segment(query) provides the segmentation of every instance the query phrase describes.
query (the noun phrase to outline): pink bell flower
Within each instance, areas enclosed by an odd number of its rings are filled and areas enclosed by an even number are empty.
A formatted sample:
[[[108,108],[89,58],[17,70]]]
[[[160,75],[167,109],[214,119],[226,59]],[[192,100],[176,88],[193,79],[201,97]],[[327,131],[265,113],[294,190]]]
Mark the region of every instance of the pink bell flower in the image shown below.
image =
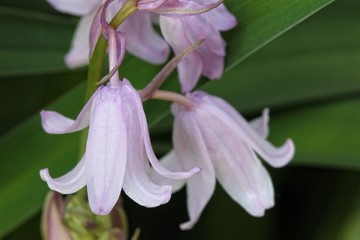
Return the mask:
[[[220,32],[229,30],[235,27],[237,23],[236,19],[226,8],[223,3],[217,7],[207,12],[197,15],[189,16],[178,18],[172,18],[164,16],[160,16],[160,25],[162,33],[165,39],[171,46],[177,55],[185,47],[193,44],[200,39],[205,39],[205,42],[195,51],[182,60],[178,67],[179,77],[183,93],[191,91],[196,85],[201,75],[205,76],[212,80],[220,78],[223,74],[226,43],[222,38]],[[197,0],[201,4],[205,4],[209,2],[208,0]]]
[[[155,207],[168,202],[171,196],[171,185],[159,185],[153,182],[150,177],[150,164],[157,173],[164,177],[174,179],[186,179],[199,172],[200,168],[194,168],[186,172],[172,172],[163,167],[159,162],[152,149],[146,118],[142,105],[142,100],[139,94],[127,79],[119,80],[117,69],[123,60],[125,48],[125,35],[107,26],[106,30],[109,46],[109,55],[110,81],[108,85],[99,87],[89,100],[75,120],[73,120],[53,111],[41,111],[42,128],[49,134],[62,134],[76,132],[89,127],[85,153],[76,167],[66,174],[57,178],[52,178],[47,168],[40,171],[40,176],[48,185],[50,189],[65,194],[70,194],[82,189],[86,184],[90,208],[95,214],[106,215],[111,211],[118,199],[122,189],[131,198],[140,205],[147,207]]]
[[[208,4],[200,4],[192,1],[174,0],[138,0],[137,7],[141,10],[131,16],[117,29],[126,33],[128,40],[127,50],[132,54],[144,60],[154,64],[160,64],[165,62],[168,56],[170,50],[168,44],[157,34],[152,25],[151,13],[160,14],[173,17],[196,14],[207,11],[219,5],[219,2]],[[70,50],[65,57],[65,62],[68,67],[75,68],[89,64],[89,58],[93,50],[94,44],[90,41],[96,41],[100,34],[101,28],[97,16],[101,7],[106,1],[102,0],[47,0],[51,5],[60,12],[66,13],[82,17],[79,22],[74,34]],[[126,0],[113,0],[107,14],[107,19],[111,20],[124,4]]]
[[[190,109],[176,103],[171,106],[174,117],[173,140],[174,149],[161,162],[166,168],[176,171],[198,166],[202,169],[200,174],[186,181],[187,192],[187,207],[190,220],[180,226],[184,230],[191,229],[198,220],[200,216],[214,192],[217,179],[222,186],[232,199],[242,206],[250,215],[259,217],[264,215],[265,210],[274,206],[274,190],[270,176],[259,160],[258,155],[273,167],[281,167],[287,164],[293,157],[295,149],[293,142],[289,139],[279,148],[275,147],[266,140],[268,133],[269,110],[265,109],[262,117],[249,123],[229,104],[220,98],[201,92],[195,92],[187,95],[195,104]],[[174,186],[173,191],[177,191],[184,185],[185,181],[175,181],[164,178],[153,172],[152,179],[159,184],[170,184]]]

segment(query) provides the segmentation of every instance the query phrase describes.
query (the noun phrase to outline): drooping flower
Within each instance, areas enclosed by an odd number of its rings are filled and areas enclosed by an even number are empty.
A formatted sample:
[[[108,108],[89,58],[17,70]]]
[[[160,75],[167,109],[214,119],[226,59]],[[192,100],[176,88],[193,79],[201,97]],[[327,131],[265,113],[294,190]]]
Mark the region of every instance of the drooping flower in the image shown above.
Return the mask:
[[[119,28],[119,30],[127,33],[128,44],[127,45],[127,50],[132,54],[144,60],[154,64],[160,64],[166,61],[169,53],[169,48],[167,44],[156,32],[153,28],[151,18],[151,13],[144,11],[138,11],[128,18]],[[91,47],[90,36],[91,31],[94,36],[94,42],[100,34],[101,28],[98,22],[94,24],[94,20],[97,14],[102,1],[101,0],[97,0],[98,6],[97,4],[94,10],[84,15],[80,12],[74,13],[73,14],[82,16],[76,29],[74,35],[71,48],[65,57],[65,62],[68,67],[73,68],[83,66],[88,64],[94,43]],[[107,13],[107,18],[110,19],[119,11],[123,4],[122,1],[116,1],[113,2],[111,7]],[[88,3],[84,1],[84,5],[88,5]]]
[[[201,39],[205,39],[205,43],[195,51],[187,56],[178,66],[179,75],[180,83],[181,81],[182,92],[189,92],[195,87],[199,79],[202,74],[212,80],[219,79],[222,75],[224,67],[224,62],[226,42],[222,38],[220,32],[229,30],[235,27],[237,23],[236,19],[226,8],[223,3],[221,5],[207,12],[198,15],[181,17],[182,18],[171,18],[164,16],[160,16],[160,25],[162,33],[165,39],[171,46],[176,54],[180,52],[184,47],[192,44]],[[207,4],[210,0],[196,0],[201,4]]]
[[[138,0],[137,5],[138,9],[144,11],[139,11],[128,18],[118,29],[127,34],[128,40],[127,50],[134,55],[144,60],[154,64],[160,64],[165,62],[169,53],[169,48],[166,42],[157,34],[152,25],[151,13],[161,14],[176,17],[183,15],[188,15],[195,14],[206,11],[218,5],[220,3],[204,4],[199,4],[191,1],[167,0]],[[90,37],[94,38],[95,43],[100,33],[100,24],[94,21],[99,20],[96,16],[105,0],[92,0],[88,1],[78,0],[47,0],[55,9],[61,12],[75,15],[82,16],[75,32],[72,42],[71,48],[65,57],[65,62],[68,67],[73,68],[79,67],[88,64],[90,56],[94,46],[91,42]],[[107,15],[108,20],[111,20],[124,4],[126,0],[113,0]]]
[[[145,115],[140,95],[127,79],[120,81],[117,70],[124,56],[125,44],[125,35],[114,30],[105,23],[104,30],[107,34],[109,49],[110,84],[99,87],[93,95],[75,120],[70,119],[56,112],[48,111],[41,111],[42,126],[47,133],[58,134],[70,133],[81,130],[89,126],[89,130],[85,153],[82,159],[73,170],[61,177],[53,179],[46,168],[40,171],[41,178],[46,181],[50,189],[66,194],[74,193],[86,185],[87,189],[90,208],[96,214],[105,215],[109,213],[117,201],[122,188],[127,195],[139,204],[148,207],[154,207],[168,202],[171,196],[171,185],[157,185],[150,178],[150,164],[162,176],[175,179],[185,179],[199,172],[200,168],[194,168],[187,172],[172,172],[162,167],[154,153],[151,144]]]
[[[274,204],[274,190],[270,176],[258,159],[257,154],[273,167],[281,167],[287,164],[292,158],[294,154],[294,144],[289,138],[283,146],[276,148],[266,140],[268,133],[268,109],[264,110],[262,118],[254,120],[250,124],[229,104],[220,98],[209,95],[203,92],[196,92],[186,95],[195,103],[190,109],[175,103],[171,106],[174,118],[173,138],[174,150],[167,155],[162,162],[167,168],[176,171],[196,166],[201,167],[202,173],[186,181],[187,191],[187,206],[190,220],[180,226],[183,230],[191,229],[198,219],[215,190],[216,178],[232,199],[242,206],[248,213],[254,216],[263,216],[266,209],[271,208]],[[174,182],[163,178],[154,173],[152,179],[159,184],[174,184],[174,190],[179,190],[184,182]]]
[[[94,213],[102,215],[109,213],[118,199],[122,188],[128,196],[141,205],[148,207],[154,207],[165,203],[170,199],[171,187],[166,185],[162,186],[157,185],[151,181],[148,172],[150,168],[149,161],[154,169],[164,176],[175,178],[186,178],[198,172],[198,168],[188,172],[174,173],[167,170],[160,165],[152,149],[149,136],[145,115],[142,108],[142,103],[138,93],[132,86],[128,80],[124,79],[117,88],[110,85],[99,88],[85,106],[75,121],[63,116],[57,112],[47,111],[41,111],[43,129],[48,133],[59,134],[75,132],[89,126],[89,132],[85,153],[82,159],[73,170],[61,177],[53,179],[46,168],[40,171],[41,178],[48,183],[50,189],[66,194],[74,193],[86,185],[88,193],[90,207]]]

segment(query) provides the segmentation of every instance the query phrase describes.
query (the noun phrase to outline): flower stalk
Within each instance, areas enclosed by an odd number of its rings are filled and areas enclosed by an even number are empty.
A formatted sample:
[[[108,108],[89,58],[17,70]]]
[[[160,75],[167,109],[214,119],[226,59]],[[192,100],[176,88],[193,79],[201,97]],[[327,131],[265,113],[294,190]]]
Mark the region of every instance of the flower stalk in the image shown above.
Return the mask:
[[[174,92],[162,90],[157,90],[152,94],[151,98],[156,99],[164,100],[174,102],[179,104],[189,109],[193,108],[196,103],[194,102],[190,99],[181,94]]]
[[[103,65],[105,58],[107,46],[107,42],[104,37],[100,35],[90,60],[88,71],[88,76],[86,92],[85,97],[85,103],[95,91],[97,87],[96,83],[102,78],[102,73]],[[128,0],[121,9],[115,16],[110,23],[110,24],[115,30],[133,13],[139,9],[136,4],[138,0]]]
[[[205,40],[201,39],[185,49],[179,54],[174,57],[153,79],[144,89],[140,91],[140,95],[143,101],[147,99],[152,97],[152,96],[160,87],[181,61],[181,60],[194,50],[198,48]]]

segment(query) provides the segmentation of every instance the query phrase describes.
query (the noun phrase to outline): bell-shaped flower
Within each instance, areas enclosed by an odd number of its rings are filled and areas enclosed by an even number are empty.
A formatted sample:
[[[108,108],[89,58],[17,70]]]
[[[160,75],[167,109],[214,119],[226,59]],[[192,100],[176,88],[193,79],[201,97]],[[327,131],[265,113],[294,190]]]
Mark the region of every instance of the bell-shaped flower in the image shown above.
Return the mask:
[[[248,213],[254,216],[263,216],[266,209],[271,208],[274,204],[274,190],[270,176],[258,159],[257,154],[273,167],[281,167],[287,164],[293,157],[295,148],[290,138],[282,147],[276,148],[266,140],[268,133],[268,124],[269,118],[267,108],[263,112],[263,116],[249,123],[229,104],[220,98],[209,95],[203,92],[196,92],[186,95],[195,103],[190,109],[176,103],[171,106],[174,117],[173,140],[174,150],[164,157],[162,164],[173,171],[199,166],[202,170],[200,174],[186,181],[187,191],[187,207],[190,220],[180,226],[183,230],[191,229],[198,220],[214,191],[216,178],[232,199],[242,206]],[[154,173],[151,178],[159,184],[170,184],[174,186],[173,191],[180,189],[185,182],[168,180]]]
[[[151,13],[144,11],[137,11],[126,20],[119,28],[122,32],[126,32],[128,41],[127,47],[127,51],[140,58],[153,64],[160,64],[165,62],[169,53],[169,46],[159,35],[153,28],[151,18]],[[87,65],[95,43],[91,43],[91,40],[96,41],[101,32],[101,28],[99,20],[98,8],[100,7],[101,1],[97,0],[98,4],[94,11],[82,16],[75,31],[70,49],[65,58],[65,62],[68,67],[74,68]],[[106,14],[108,19],[113,18],[123,5],[122,1],[114,1]]]
[[[178,66],[179,77],[181,84],[182,92],[189,92],[195,87],[201,75],[205,76],[212,80],[220,78],[223,74],[226,43],[221,36],[220,31],[226,31],[236,27],[237,21],[235,17],[229,13],[223,3],[221,5],[207,12],[197,15],[189,16],[178,18],[171,18],[164,16],[160,16],[160,23],[161,31],[165,39],[171,46],[177,55],[184,47],[192,44],[201,39],[205,39],[205,43],[192,53],[187,56]],[[205,4],[209,2],[208,0],[196,0],[201,4]]]
[[[138,11],[128,18],[118,29],[127,34],[128,41],[127,50],[134,55],[144,60],[154,64],[160,64],[165,62],[168,56],[170,50],[167,44],[157,33],[152,27],[151,12],[174,17],[196,14],[207,11],[217,6],[220,2],[205,4],[200,4],[192,1],[170,0],[140,0],[136,3],[139,10],[144,11]],[[79,22],[74,34],[70,50],[65,57],[65,62],[68,67],[74,68],[87,65],[94,46],[90,41],[96,41],[100,34],[101,27],[98,21],[100,17],[96,17],[100,11],[99,10],[105,1],[101,0],[47,0],[55,9],[61,12],[79,16],[82,17]],[[111,20],[122,7],[126,1],[124,0],[113,0],[107,14],[107,19]]]
[[[94,213],[103,215],[109,213],[117,201],[122,188],[128,196],[141,205],[148,207],[154,207],[169,201],[171,194],[171,187],[167,185],[160,186],[152,182],[148,173],[150,168],[149,160],[154,169],[162,176],[178,179],[188,178],[200,170],[195,168],[188,172],[173,173],[164,168],[158,161],[152,149],[150,141],[146,119],[142,106],[142,101],[137,91],[132,86],[127,79],[118,82],[117,88],[112,84],[101,87],[96,91],[75,120],[70,119],[56,112],[46,111],[41,111],[42,125],[46,133],[59,134],[75,132],[89,126],[89,130],[85,153],[82,159],[73,170],[61,177],[53,179],[46,168],[40,171],[41,178],[46,181],[50,189],[66,194],[74,193],[86,185],[91,209]]]

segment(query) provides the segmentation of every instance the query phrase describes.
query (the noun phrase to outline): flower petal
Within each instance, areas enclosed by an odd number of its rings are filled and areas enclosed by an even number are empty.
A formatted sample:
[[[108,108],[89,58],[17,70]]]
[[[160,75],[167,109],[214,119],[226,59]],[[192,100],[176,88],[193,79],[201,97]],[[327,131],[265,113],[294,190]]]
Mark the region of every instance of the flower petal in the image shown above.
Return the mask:
[[[150,178],[150,166],[145,152],[142,134],[142,130],[140,124],[140,120],[136,110],[136,104],[133,97],[137,92],[134,88],[125,86],[122,91],[123,107],[125,121],[129,123],[127,128],[128,132],[127,143],[128,141],[128,159],[124,181],[123,188],[125,192],[128,196],[139,204],[146,207],[155,207],[168,202],[171,196],[171,186],[163,184],[155,184]]]
[[[183,24],[184,29],[187,29],[184,32],[191,43],[193,43],[201,39],[205,39],[205,41],[195,52],[200,56],[202,64],[202,74],[213,80],[220,78],[223,73],[224,65],[225,48],[226,44],[222,38],[219,32],[209,24],[206,21],[200,14],[195,16],[191,16],[181,19]]]
[[[227,113],[233,120],[237,121],[238,116],[239,112],[224,100],[218,97],[209,95],[205,92],[201,91],[197,91],[192,93],[192,96],[194,96],[198,98],[203,98],[204,101],[216,106],[220,109]],[[265,108],[262,113],[262,116],[259,117],[250,121],[250,125],[255,131],[258,134],[263,138],[265,139],[268,137],[269,133],[269,109]]]
[[[191,42],[195,42],[201,39],[205,39],[205,43],[202,46],[198,51],[202,53],[203,52],[208,52],[219,57],[223,57],[227,54],[225,50],[226,44],[222,38],[220,32],[209,23],[207,21],[202,15],[197,15],[195,16],[191,16],[184,18],[182,18],[185,25],[185,27],[188,38]]]
[[[192,44],[192,43],[187,37],[184,25],[181,19],[177,19],[161,16],[160,19],[160,25],[163,35],[167,42],[171,45],[174,50],[177,55],[184,49]],[[200,57],[197,52],[197,49],[186,56],[178,65],[179,77],[181,84],[182,92],[187,92],[192,90],[197,83],[202,71],[203,64]]]
[[[223,100],[219,98],[212,96],[208,95],[203,98],[205,102],[211,103],[206,105],[207,110],[213,114],[213,115],[221,117],[222,121],[226,124],[231,128],[236,129],[237,133],[242,136],[243,141],[256,151],[266,161],[273,167],[281,167],[289,163],[289,161],[293,158],[295,150],[294,144],[291,139],[288,139],[283,146],[277,148],[267,141],[254,130],[251,126],[232,106]]]
[[[269,110],[268,108],[264,108],[262,112],[262,116],[259,117],[250,121],[250,124],[251,126],[259,136],[265,139],[267,139],[267,138],[269,134]]]
[[[207,22],[215,28],[220,31],[225,31],[229,30],[233,28],[237,25],[237,21],[234,15],[231,14],[227,9],[224,4],[222,4],[217,7],[205,13],[201,14],[202,17],[206,18]],[[202,4],[206,4],[210,1],[206,0],[197,0]]]
[[[94,16],[90,27],[89,36],[89,56],[91,57],[95,48],[102,31],[101,30],[102,27],[101,22],[101,18],[104,5],[105,4],[102,4],[97,11]],[[84,36],[87,36],[87,34],[84,30]]]
[[[162,166],[156,156],[152,148],[149,133],[148,127],[145,114],[142,106],[142,102],[140,97],[136,90],[135,90],[127,79],[124,79],[123,82],[128,87],[133,89],[132,94],[132,99],[134,100],[135,108],[137,112],[139,118],[146,152],[150,162],[155,171],[157,171],[161,175],[168,178],[175,179],[187,179],[196,174],[200,172],[200,170],[197,166],[185,172],[174,172],[170,171]]]
[[[41,179],[47,183],[50,189],[59,192],[63,194],[70,194],[76,192],[82,188],[86,185],[85,170],[85,155],[81,160],[76,166],[76,167],[66,174],[60,177],[56,178],[55,179],[50,176],[49,171],[46,167],[46,169],[42,169],[40,172]]]
[[[196,2],[192,1],[174,0],[166,0],[165,3],[155,8],[147,8],[149,7],[144,8],[139,6],[139,9],[146,9],[155,13],[166,16],[176,17],[180,17],[194,15],[204,13],[213,9],[220,5],[223,1],[214,2],[216,3],[204,4],[200,4]]]
[[[121,87],[117,88],[112,88],[108,86],[100,89],[93,103],[86,149],[86,155],[87,157],[85,165],[88,195],[90,208],[95,214],[104,215],[108,214],[112,209],[118,200],[121,190],[125,173],[125,169],[127,157],[127,124],[122,113]]]
[[[197,120],[199,123],[206,122],[200,126],[210,156],[215,169],[217,178],[222,186],[235,201],[244,207],[244,209],[254,216],[264,216],[264,210],[274,206],[274,192],[270,176],[257,158],[255,154],[246,144],[242,139],[242,135],[226,122],[221,115],[218,116],[203,105],[196,108]]]
[[[157,34],[152,25],[151,16],[149,12],[138,11],[133,14],[120,26],[120,30],[125,32],[127,37],[127,50],[134,55],[144,60],[154,64],[160,64],[165,62],[168,57],[170,50],[168,44]]]
[[[187,230],[191,229],[198,220],[205,207],[213,194],[216,183],[215,173],[206,145],[205,147],[204,139],[200,131],[198,123],[195,120],[193,114],[185,110],[186,111],[181,111],[176,115],[173,132],[173,139],[176,156],[183,168],[187,169],[198,165],[201,169],[201,173],[187,180],[187,203],[188,213],[190,220],[180,225],[180,229]]]
[[[169,0],[140,0],[137,3],[137,7],[138,5],[139,9],[144,10],[155,9],[159,7],[167,1]]]
[[[165,178],[152,169],[151,168],[150,176],[152,181],[158,185],[171,185],[172,187],[172,193],[178,192],[180,190],[185,186],[186,182],[187,181],[181,180],[176,180]],[[161,164],[167,169],[171,171],[176,172],[182,171],[182,168],[177,158],[174,150],[172,150],[160,159]]]
[[[95,11],[81,18],[78,24],[73,37],[70,50],[65,56],[65,61],[66,65],[70,68],[75,68],[87,65],[89,62],[90,42],[89,37],[90,39],[90,31],[97,11]],[[91,34],[94,35],[94,33]]]
[[[97,9],[100,5],[101,4],[101,0],[47,0],[55,9],[61,12],[70,14],[74,15],[78,15],[81,16],[86,15]]]
[[[94,97],[98,94],[99,89],[93,95],[86,104],[79,114],[75,121],[60,114],[56,112],[52,111],[47,111],[43,110],[40,112],[42,124],[43,129],[48,133],[53,134],[61,134],[75,132],[81,130],[85,128],[89,125],[90,113]]]

